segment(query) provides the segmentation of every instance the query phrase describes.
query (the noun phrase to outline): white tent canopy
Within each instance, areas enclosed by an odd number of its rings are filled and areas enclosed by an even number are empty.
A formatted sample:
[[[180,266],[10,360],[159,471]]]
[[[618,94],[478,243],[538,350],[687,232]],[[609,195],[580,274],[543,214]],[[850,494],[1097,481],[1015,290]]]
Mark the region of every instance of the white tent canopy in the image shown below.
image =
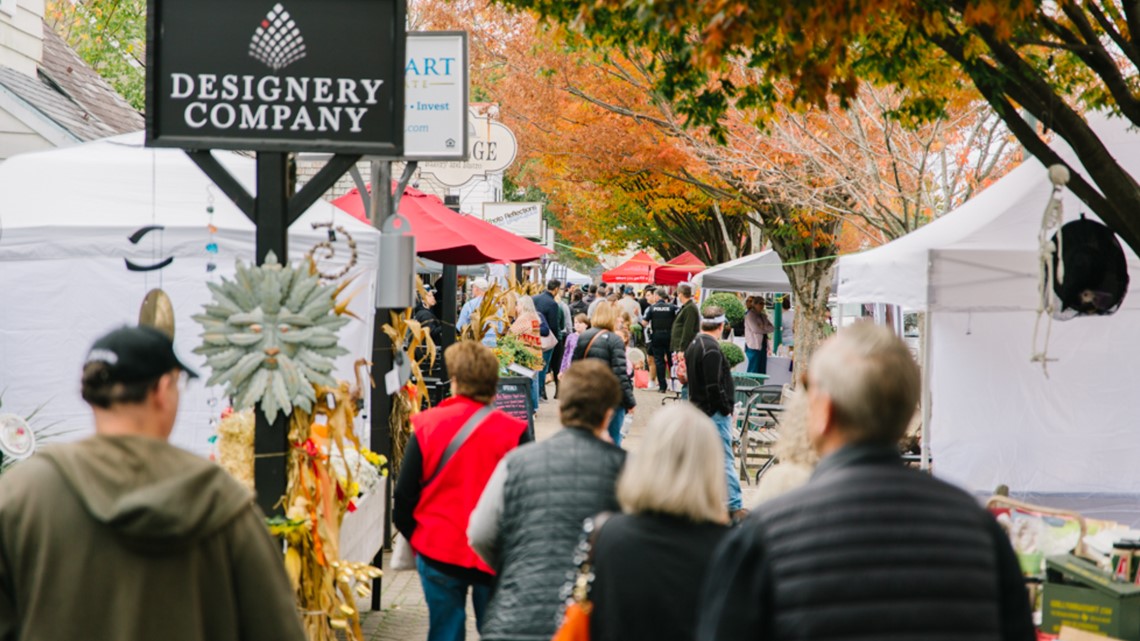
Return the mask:
[[[1133,282],[1122,308],[1115,316],[1054,322],[1049,346],[1049,377],[1031,361],[1038,294],[1038,238],[1043,212],[1053,190],[1045,167],[1031,158],[961,207],[913,233],[874,250],[840,259],[838,299],[848,303],[888,303],[928,313],[929,435],[935,473],[978,493],[990,492],[1001,483],[1033,500],[1086,507],[1116,503],[1120,511],[1100,513],[1132,523],[1140,522],[1140,439],[1136,434],[1136,416],[1140,414],[1140,398],[1134,390],[1140,354],[1140,291],[1140,261],[1125,247]],[[1140,176],[1140,136],[1121,121],[1095,117],[1089,120],[1114,157],[1134,176]],[[1066,221],[1088,211],[1067,189],[1062,195]],[[1071,150],[1060,143],[1053,145],[1074,170],[1082,171]]]
[[[711,291],[726,291],[756,293],[766,293],[771,292],[782,293],[791,291],[790,283],[783,269],[781,260],[774,250],[767,250],[744,256],[709,268],[694,276],[692,281],[695,286]]]
[[[32,426],[58,423],[86,435],[92,427],[90,412],[79,396],[79,377],[85,353],[95,338],[118,325],[137,323],[140,304],[149,289],[162,287],[172,299],[176,318],[176,349],[185,362],[205,376],[204,359],[190,352],[199,342],[200,327],[190,319],[210,300],[206,280],[233,276],[236,259],[254,260],[254,226],[181,151],[145,149],[141,132],[59,150],[17,156],[0,165],[0,291],[5,295],[0,310],[0,389],[3,393],[3,411],[26,415],[44,403]],[[353,359],[371,356],[374,287],[380,237],[374,229],[325,202],[317,202],[290,228],[289,259],[299,260],[317,243],[328,239],[328,231],[312,224],[331,222],[339,228],[335,257],[318,262],[324,271],[333,273],[348,262],[345,231],[355,239],[358,252],[357,279],[347,290],[362,289],[349,306],[364,322],[352,322],[341,331],[341,341],[351,352],[337,361],[336,376],[351,380]],[[211,404],[211,391],[198,382],[185,392],[172,441],[195,452],[208,453],[211,421],[225,406],[220,396]],[[218,159],[251,193],[255,190],[254,160],[232,153],[218,152]],[[160,271],[129,272],[125,260],[144,265],[169,259],[174,261]],[[132,243],[128,237],[150,224],[162,226]],[[207,204],[212,200],[216,233],[209,234]],[[206,251],[210,242],[217,243],[217,254]],[[211,260],[218,268],[207,273]]]

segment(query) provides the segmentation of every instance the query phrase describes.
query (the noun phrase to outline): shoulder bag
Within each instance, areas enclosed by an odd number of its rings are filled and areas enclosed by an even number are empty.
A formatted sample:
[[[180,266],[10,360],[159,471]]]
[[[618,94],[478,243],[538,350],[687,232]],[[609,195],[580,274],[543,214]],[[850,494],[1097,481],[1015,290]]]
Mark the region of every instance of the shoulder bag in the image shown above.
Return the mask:
[[[490,405],[485,405],[472,414],[457,433],[453,436],[431,476],[421,484],[421,488],[426,487],[437,478],[448,461],[470,436],[483,420],[493,409]],[[397,532],[394,539],[393,550],[390,560],[390,569],[395,572],[411,570],[415,570],[414,552],[406,538],[401,534]]]
[[[584,534],[576,555],[583,559],[574,580],[563,591],[567,593],[567,602],[562,622],[551,641],[590,641],[590,618],[592,606],[589,596],[590,586],[593,580],[594,545],[601,529],[613,513],[603,512],[585,521]]]

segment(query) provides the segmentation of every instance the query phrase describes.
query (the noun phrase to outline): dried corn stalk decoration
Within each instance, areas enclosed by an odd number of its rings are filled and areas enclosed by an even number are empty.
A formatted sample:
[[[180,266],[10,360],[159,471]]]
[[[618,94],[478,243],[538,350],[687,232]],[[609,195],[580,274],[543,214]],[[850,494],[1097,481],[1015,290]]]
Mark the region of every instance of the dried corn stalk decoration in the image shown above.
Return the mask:
[[[315,400],[313,384],[335,385],[332,375],[333,359],[348,352],[337,344],[337,331],[349,322],[346,301],[337,302],[336,298],[350,281],[335,287],[322,284],[311,263],[306,267],[281,266],[271,251],[264,265],[254,266],[238,261],[235,280],[223,279],[221,283],[208,283],[214,302],[205,306],[205,313],[193,317],[203,328],[203,344],[193,351],[207,356],[207,365],[212,371],[206,385],[224,384],[236,410],[246,409],[258,405],[271,423],[280,412],[288,416],[296,407],[310,413]]]
[[[253,409],[240,411],[227,410],[217,427],[216,458],[219,465],[251,491],[255,489],[254,472],[254,437],[255,423]]]
[[[342,383],[335,387],[318,386],[313,390],[315,398],[312,414],[296,409],[291,417],[289,439],[291,445],[286,496],[286,518],[271,522],[271,531],[285,541],[285,566],[295,591],[309,641],[331,641],[338,638],[338,631],[353,640],[363,641],[364,637],[355,605],[357,598],[370,598],[372,580],[380,576],[380,570],[368,564],[340,560],[338,550],[341,523],[346,513],[355,510],[356,486],[350,469],[345,469],[345,477],[338,478],[330,460],[330,454],[339,453],[343,458],[346,448],[358,449],[359,445],[352,428],[356,408],[348,384]]]
[[[480,303],[475,309],[471,315],[469,324],[461,329],[461,340],[467,340],[482,341],[487,332],[497,332],[496,328],[501,327],[505,328],[507,324],[506,312],[513,311],[514,306],[508,298],[511,290],[504,290],[497,284],[492,284],[490,288],[485,292]]]
[[[411,434],[411,417],[418,413],[429,396],[423,372],[425,363],[429,371],[434,366],[437,350],[429,330],[413,319],[411,310],[390,313],[390,322],[381,328],[392,342],[394,350],[401,352],[411,371],[411,379],[394,395],[392,408],[389,417],[389,425],[392,439],[391,464],[393,473],[398,474],[405,446]]]

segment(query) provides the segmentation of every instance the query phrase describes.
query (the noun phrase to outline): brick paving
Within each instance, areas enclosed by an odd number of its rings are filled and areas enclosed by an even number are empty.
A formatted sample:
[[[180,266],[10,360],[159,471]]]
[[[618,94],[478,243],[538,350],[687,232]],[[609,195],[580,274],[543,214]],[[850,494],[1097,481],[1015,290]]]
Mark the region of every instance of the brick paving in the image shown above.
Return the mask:
[[[391,572],[387,567],[386,554],[381,599],[381,610],[363,613],[362,624],[366,638],[370,641],[415,641],[426,639],[428,627],[428,613],[418,576],[415,572]],[[654,391],[637,390],[638,402],[630,432],[622,446],[631,451],[636,449],[650,416],[663,407],[661,394]],[[557,410],[557,401],[541,402],[536,421],[536,439],[542,440],[554,434],[560,427]],[[473,640],[478,639],[473,612],[468,602],[467,638]],[[743,485],[744,505],[752,505],[751,496],[755,490],[755,486]]]

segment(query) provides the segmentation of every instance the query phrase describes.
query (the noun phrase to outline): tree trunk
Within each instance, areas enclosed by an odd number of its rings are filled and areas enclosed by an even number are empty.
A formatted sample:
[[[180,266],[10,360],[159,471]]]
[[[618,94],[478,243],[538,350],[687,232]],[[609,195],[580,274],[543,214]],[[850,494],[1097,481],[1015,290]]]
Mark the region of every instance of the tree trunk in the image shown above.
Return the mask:
[[[790,280],[794,296],[794,350],[793,385],[797,386],[802,372],[806,367],[815,350],[825,337],[823,329],[827,319],[828,305],[832,279],[832,268],[835,261],[831,259],[801,264],[785,265],[784,269]]]

